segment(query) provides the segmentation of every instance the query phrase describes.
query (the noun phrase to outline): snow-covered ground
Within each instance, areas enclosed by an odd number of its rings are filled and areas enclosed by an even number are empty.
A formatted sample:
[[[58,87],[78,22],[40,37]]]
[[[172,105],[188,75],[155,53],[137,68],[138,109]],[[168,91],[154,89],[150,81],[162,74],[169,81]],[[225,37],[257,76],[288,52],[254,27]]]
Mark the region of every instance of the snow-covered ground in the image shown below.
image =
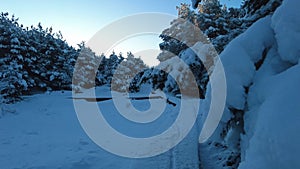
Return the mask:
[[[31,96],[18,103],[1,107],[0,116],[0,169],[50,169],[54,168],[69,169],[120,169],[140,168],[145,169],[160,168],[164,169],[183,168],[192,169],[201,167],[205,169],[233,168],[246,169],[295,169],[300,168],[300,163],[298,159],[300,152],[300,137],[299,133],[300,109],[299,103],[300,69],[300,24],[298,8],[300,4],[299,0],[284,0],[282,5],[275,12],[272,16],[267,16],[257,21],[244,33],[231,42],[220,56],[225,69],[227,84],[227,92],[226,105],[223,116],[219,125],[213,136],[205,144],[198,144],[199,131],[210,107],[210,95],[212,91],[210,87],[200,110],[197,122],[184,140],[174,148],[164,153],[154,157],[140,159],[126,158],[112,154],[104,150],[91,141],[82,128],[75,112],[71,92],[55,92]],[[161,133],[173,123],[177,116],[180,105],[180,99],[168,96],[171,101],[177,105],[166,104],[166,108],[162,116],[150,125],[132,123],[122,117],[114,106],[113,99],[97,103],[100,108],[104,110],[104,116],[116,130],[129,136],[142,138]],[[151,104],[146,100],[131,100],[132,104],[139,110],[147,110]],[[103,87],[96,90],[97,97],[111,97],[108,88]],[[149,95],[149,90],[145,88],[131,97],[143,97]],[[86,91],[77,98],[90,98],[90,91]],[[165,96],[155,92],[152,96],[163,96],[157,101],[166,102]]]
[[[21,102],[11,105],[7,105],[5,109],[15,113],[5,113],[0,119],[0,169],[53,169],[57,168],[66,169],[97,169],[101,168],[105,169],[156,168],[198,168],[198,132],[194,126],[189,134],[179,145],[163,154],[153,157],[141,159],[136,159],[124,158],[110,153],[104,150],[94,143],[85,133],[81,127],[76,115],[71,97],[71,92],[51,92],[27,97]],[[98,103],[99,107],[105,109],[105,117],[112,125],[116,129],[128,135],[139,137],[147,137],[148,135],[160,133],[173,123],[176,116],[179,106],[167,105],[166,110],[163,114],[163,118],[160,118],[150,126],[134,126],[125,119],[120,116],[114,107],[112,99]],[[133,104],[138,109],[145,109],[150,106],[148,100],[132,100]],[[108,88],[104,87],[96,89],[102,96],[110,96]],[[179,98],[171,98],[174,102],[179,103]],[[144,94],[138,93],[138,97]]]

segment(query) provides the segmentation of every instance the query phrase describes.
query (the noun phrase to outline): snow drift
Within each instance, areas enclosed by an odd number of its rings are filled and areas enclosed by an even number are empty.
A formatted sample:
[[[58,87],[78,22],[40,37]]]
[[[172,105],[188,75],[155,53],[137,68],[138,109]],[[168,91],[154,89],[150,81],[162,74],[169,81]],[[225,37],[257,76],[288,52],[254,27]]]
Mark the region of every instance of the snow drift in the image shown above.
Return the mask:
[[[298,157],[300,153],[300,134],[298,133],[300,116],[299,94],[300,76],[299,78],[300,68],[299,62],[300,54],[300,23],[298,9],[300,2],[296,0],[285,0],[272,16],[268,16],[259,20],[255,23],[245,32],[231,42],[220,56],[225,70],[227,82],[227,97],[226,108],[222,119],[217,130],[207,143],[200,146],[200,155],[201,163],[203,168],[230,168],[233,166],[242,169],[263,169],[270,168],[274,169],[293,168],[300,168],[300,163]],[[204,110],[201,114],[206,114]],[[238,167],[233,165],[238,163]],[[210,92],[206,93],[209,97]]]

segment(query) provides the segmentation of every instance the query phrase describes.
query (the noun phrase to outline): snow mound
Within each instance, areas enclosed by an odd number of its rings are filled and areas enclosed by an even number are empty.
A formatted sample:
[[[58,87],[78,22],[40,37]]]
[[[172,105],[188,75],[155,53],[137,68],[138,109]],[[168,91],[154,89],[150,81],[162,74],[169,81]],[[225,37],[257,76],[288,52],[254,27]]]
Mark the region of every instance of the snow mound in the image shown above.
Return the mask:
[[[278,51],[280,55],[283,60],[288,61],[294,64],[298,63],[298,61],[300,57],[300,28],[299,24],[300,24],[299,10],[300,2],[297,0],[285,0],[282,5],[275,12],[272,18],[272,26],[276,35],[276,39],[278,44]]]
[[[242,136],[242,162],[238,169],[250,169],[254,168],[258,169],[273,168],[271,169],[294,168],[299,168],[300,164],[297,158],[300,153],[300,135],[298,134],[300,115],[299,117],[300,106],[298,102],[300,98],[299,93],[300,77],[299,79],[300,65],[298,64],[300,47],[298,45],[300,38],[299,34],[300,26],[300,21],[298,15],[297,8],[300,4],[297,0],[285,0],[272,17],[272,21],[269,26],[274,29],[275,35],[275,40],[271,48],[266,55],[265,60],[261,67],[256,73],[253,84],[249,90],[247,102],[248,106],[248,110],[244,115],[246,135]]]
[[[244,163],[243,161],[238,169],[253,169],[251,168],[261,169],[272,168],[272,169],[295,168],[299,168],[300,164],[298,158],[300,151],[300,145],[299,147],[300,138],[298,133],[300,117],[299,114],[300,107],[299,102],[300,98],[299,91],[295,92],[300,84],[300,79],[299,75],[300,69],[300,65],[297,65],[278,75],[264,78],[267,78],[261,83],[254,86],[250,97],[256,97],[260,94],[261,99],[265,101],[256,109],[252,108],[258,112],[249,111],[245,119],[247,123],[246,131],[252,133],[253,131],[253,135],[250,139],[248,147],[245,152],[245,156]],[[250,121],[251,116],[256,116],[256,121]]]
[[[269,27],[271,18],[267,17],[262,19],[257,22],[251,27],[243,34],[238,37],[233,41],[228,46],[220,56],[225,70],[228,90],[227,88],[227,101],[228,107],[234,107],[238,109],[243,109],[245,105],[245,87],[248,87],[252,82],[256,70],[255,63],[262,59],[262,54],[265,49],[270,47],[274,41],[272,29]],[[258,36],[262,34],[264,36]]]
[[[226,74],[227,86],[227,92],[226,107],[224,111],[223,117],[216,131],[206,144],[200,146],[200,157],[202,168],[218,168],[263,169],[270,168],[275,169],[296,168],[300,168],[300,163],[298,159],[300,152],[300,135],[298,131],[300,118],[299,114],[300,110],[299,100],[300,70],[299,60],[300,54],[300,22],[298,8],[300,4],[297,0],[285,0],[282,5],[275,12],[273,16],[268,16],[259,20],[255,23],[245,32],[231,42],[220,56]],[[205,100],[204,105],[205,110],[209,107],[209,101]],[[208,90],[207,96],[209,96],[211,90]],[[205,111],[200,113],[205,115]]]

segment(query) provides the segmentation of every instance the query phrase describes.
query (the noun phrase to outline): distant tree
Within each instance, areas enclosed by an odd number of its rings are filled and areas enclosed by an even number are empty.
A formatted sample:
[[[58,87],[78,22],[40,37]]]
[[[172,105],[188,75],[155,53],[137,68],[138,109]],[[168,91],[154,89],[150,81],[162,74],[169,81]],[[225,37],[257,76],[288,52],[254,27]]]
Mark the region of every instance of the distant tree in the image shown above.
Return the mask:
[[[153,90],[154,89],[158,89],[163,90],[165,87],[165,83],[167,82],[168,78],[168,73],[163,70],[157,69],[153,69],[153,71],[151,75],[151,81]]]
[[[115,91],[124,92],[129,92],[129,88],[131,83],[137,83],[135,77],[140,74],[139,73],[144,71],[147,67],[144,63],[140,58],[135,58],[133,54],[130,51],[127,55],[127,58],[122,61],[118,66],[118,67],[114,73],[111,84],[111,89]]]
[[[106,75],[106,74],[108,70],[107,63],[108,65],[108,60],[103,53],[100,57],[100,62],[97,73],[96,78],[96,84],[97,86],[101,86],[106,84],[108,83],[107,80],[108,82]]]
[[[107,84],[111,85],[113,74],[114,76],[115,71],[120,63],[124,60],[124,58],[120,52],[119,56],[114,53],[116,52],[113,52],[109,57],[107,60],[106,65],[106,69],[105,76],[107,80]]]
[[[73,83],[75,91],[79,91],[83,89],[82,88],[86,89],[90,88],[95,87],[95,78],[97,73],[98,67],[99,63],[100,65],[101,58],[95,55],[95,54],[90,48],[86,47],[84,43],[80,43],[82,44],[79,44],[80,49],[80,53],[78,57],[77,62],[75,66],[75,70],[73,76]]]

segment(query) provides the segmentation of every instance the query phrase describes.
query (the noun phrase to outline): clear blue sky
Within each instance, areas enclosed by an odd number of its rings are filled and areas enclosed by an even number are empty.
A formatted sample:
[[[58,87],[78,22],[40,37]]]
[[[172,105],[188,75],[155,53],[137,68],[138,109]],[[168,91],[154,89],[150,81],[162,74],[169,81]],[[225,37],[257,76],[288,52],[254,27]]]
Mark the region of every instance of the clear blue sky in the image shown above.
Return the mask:
[[[190,0],[130,0],[126,1],[122,0],[53,0],[49,1],[45,0],[6,0],[1,2],[0,9],[1,12],[8,12],[18,17],[20,22],[26,26],[35,25],[40,21],[44,27],[48,27],[52,26],[55,31],[61,30],[64,37],[68,43],[74,46],[82,41],[87,41],[100,29],[113,21],[128,15],[144,12],[160,12],[177,15],[175,7],[181,3],[186,3],[191,4]],[[242,0],[221,0],[221,3],[225,3],[229,6],[239,6]]]

